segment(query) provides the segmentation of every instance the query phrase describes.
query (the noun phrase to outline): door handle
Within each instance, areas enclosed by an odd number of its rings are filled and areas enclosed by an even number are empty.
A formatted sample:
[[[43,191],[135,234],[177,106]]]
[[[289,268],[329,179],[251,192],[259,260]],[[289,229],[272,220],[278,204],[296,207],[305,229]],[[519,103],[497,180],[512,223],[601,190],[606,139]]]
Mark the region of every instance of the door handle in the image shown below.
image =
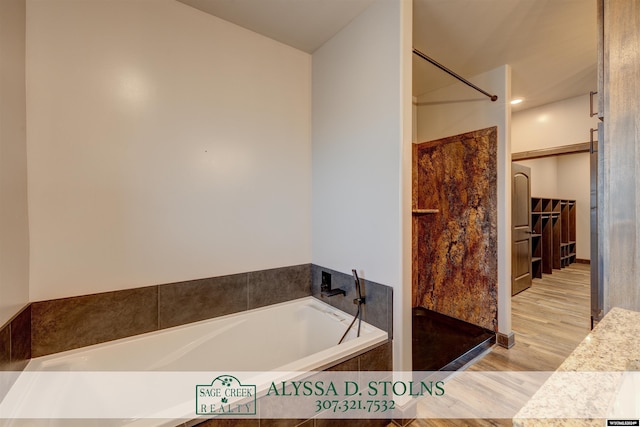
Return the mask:
[[[593,133],[598,131],[597,127],[596,129],[592,128],[590,130],[590,153],[592,154],[598,151],[596,150],[594,150],[594,142],[596,142],[598,141],[594,141],[593,135],[595,134]]]
[[[598,112],[594,112],[594,95],[598,93],[597,91],[591,91],[590,94],[590,117],[592,117],[598,115]]]

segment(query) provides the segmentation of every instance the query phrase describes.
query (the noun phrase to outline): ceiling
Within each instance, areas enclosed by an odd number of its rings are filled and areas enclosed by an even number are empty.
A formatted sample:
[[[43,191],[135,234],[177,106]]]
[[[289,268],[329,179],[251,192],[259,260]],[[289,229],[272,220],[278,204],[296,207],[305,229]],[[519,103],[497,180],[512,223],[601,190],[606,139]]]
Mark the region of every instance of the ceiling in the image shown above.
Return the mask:
[[[413,46],[462,76],[469,77],[492,69],[504,64],[510,64],[512,68],[512,95],[526,100],[516,108],[525,109],[587,93],[596,88],[596,0],[413,0]],[[311,53],[366,9],[375,0],[178,0],[184,3],[304,51]],[[413,66],[413,92],[415,96],[456,82],[450,76],[414,55]]]
[[[512,96],[526,98],[519,108],[529,108],[583,94],[596,89],[597,36],[596,31],[596,0],[414,0],[414,47],[425,53],[463,76],[472,76],[505,64],[510,64],[512,68]],[[418,95],[450,83],[452,78],[421,59],[414,57],[413,76],[413,93]]]
[[[313,52],[342,29],[352,20],[363,12],[375,0],[177,0],[183,3],[223,19],[309,53]]]

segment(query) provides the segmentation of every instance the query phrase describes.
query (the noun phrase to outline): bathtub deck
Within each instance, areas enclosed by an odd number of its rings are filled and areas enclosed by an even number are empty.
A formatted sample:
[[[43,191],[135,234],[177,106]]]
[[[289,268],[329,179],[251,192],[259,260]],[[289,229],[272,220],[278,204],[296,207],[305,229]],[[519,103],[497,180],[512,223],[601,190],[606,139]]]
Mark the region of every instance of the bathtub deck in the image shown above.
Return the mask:
[[[495,334],[481,327],[422,308],[414,308],[412,317],[413,341],[413,371],[423,371],[456,370],[495,344]]]

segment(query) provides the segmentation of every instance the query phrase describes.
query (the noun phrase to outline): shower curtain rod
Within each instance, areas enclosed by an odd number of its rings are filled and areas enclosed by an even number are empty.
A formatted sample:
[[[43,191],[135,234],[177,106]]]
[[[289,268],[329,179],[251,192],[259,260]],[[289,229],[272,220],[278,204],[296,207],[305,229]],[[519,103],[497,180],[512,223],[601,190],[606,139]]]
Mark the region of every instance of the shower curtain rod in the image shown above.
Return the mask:
[[[462,82],[485,95],[490,98],[493,103],[498,99],[498,95],[493,95],[485,91],[458,74],[431,58],[417,49],[413,47],[413,53],[423,59],[429,62]]]

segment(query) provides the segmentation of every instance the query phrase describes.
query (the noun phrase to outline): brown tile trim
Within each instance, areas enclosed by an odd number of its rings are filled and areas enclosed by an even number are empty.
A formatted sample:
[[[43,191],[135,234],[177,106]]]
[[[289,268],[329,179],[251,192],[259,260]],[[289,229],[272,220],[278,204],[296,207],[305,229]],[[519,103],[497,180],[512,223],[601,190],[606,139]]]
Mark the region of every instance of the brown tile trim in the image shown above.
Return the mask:
[[[6,396],[13,382],[7,377],[7,373],[2,371],[9,371],[11,362],[10,357],[11,348],[10,341],[10,324],[9,324],[0,329],[0,402]]]
[[[247,285],[248,274],[239,274],[206,279],[175,283],[159,286],[158,291],[159,329],[175,326],[243,311],[248,310]]]
[[[4,327],[0,331],[0,371],[9,371],[11,362],[11,325],[10,323]]]
[[[30,318],[28,322],[30,343],[23,346],[16,357],[21,360],[76,348],[215,317],[301,297],[312,294],[312,263],[217,277],[65,298],[36,302],[28,305],[9,322],[14,320],[28,308]],[[364,282],[365,291],[368,295],[368,320],[385,329],[390,329],[392,288],[372,282]],[[374,303],[380,294],[380,305]],[[349,280],[348,275],[343,275],[344,280]]]
[[[340,372],[359,371],[360,363],[359,356],[355,356],[348,359],[344,361],[329,367],[325,369],[325,371],[334,372]]]
[[[311,264],[304,264],[295,266],[264,270],[248,273],[248,308],[251,309],[287,301],[303,297],[312,295],[311,288]]]
[[[29,309],[32,303],[26,303],[20,310],[16,311],[14,315],[12,315],[1,327],[0,325],[0,330],[1,330],[10,326],[10,325],[15,319],[21,315],[22,315],[25,310]]]
[[[15,317],[11,323],[11,370],[22,371],[31,358],[31,318],[32,314],[31,305],[29,304]]]
[[[385,342],[381,343],[374,347],[359,354],[357,354],[338,363],[323,369],[326,371],[359,371],[363,372],[372,371],[392,371],[392,340],[390,339]]]
[[[267,425],[270,426],[287,427],[302,426],[307,427],[318,426],[373,427],[385,427],[392,421],[389,419],[351,419],[343,420],[330,418],[326,419],[320,418],[316,418],[307,420],[263,419],[253,418],[255,419],[237,420],[191,420],[184,423],[184,426],[191,427],[246,427],[254,425],[259,426]],[[372,349],[325,369],[325,371],[368,371],[379,370],[384,371],[391,370],[392,364],[392,340],[380,344]],[[245,420],[249,424],[244,424]]]
[[[27,304],[0,328],[0,371],[4,371],[13,370],[18,371],[22,370],[30,358],[31,336],[31,326],[30,322],[31,316],[31,304]]]
[[[311,295],[311,263],[238,274],[87,295],[31,303],[31,356],[36,357],[122,338],[242,311],[253,308]]]
[[[27,304],[10,319],[0,330],[0,371],[5,371],[4,375],[0,376],[0,401],[2,400],[18,376],[18,372],[23,370],[27,363],[30,357],[31,335],[30,321],[31,315],[31,305]],[[7,371],[12,371],[13,373],[6,374]]]
[[[158,325],[157,286],[147,287],[38,302],[32,304],[32,356],[36,357],[109,341],[156,330]]]
[[[119,338],[121,334],[125,336],[136,335],[132,331],[139,330],[145,332],[163,327],[161,319],[168,300],[183,286],[188,287],[186,301],[180,299],[175,303],[183,309],[191,306],[189,299],[198,298],[199,293],[220,295],[218,286],[224,286],[230,283],[242,284],[247,275],[246,286],[250,286],[248,272],[238,275],[228,276],[96,294],[36,302],[28,305],[0,330],[0,362],[2,358],[3,334],[18,339],[24,335],[29,338],[29,345],[21,345],[14,348],[13,355],[22,363],[27,354],[33,357]],[[263,277],[279,279],[293,275],[297,285],[290,299],[311,294],[311,264],[267,270],[265,274],[257,274],[253,286],[271,286]],[[359,370],[392,370],[392,341],[390,340],[372,349],[343,362],[345,367],[355,367]],[[165,313],[165,322],[177,321]],[[15,332],[24,327],[29,328],[29,333]],[[19,326],[11,333],[12,322]],[[182,324],[197,320],[183,319]],[[249,289],[245,293],[249,305]],[[9,344],[9,360],[12,352]],[[222,315],[213,313],[210,317]],[[56,338],[65,342],[57,343]]]
[[[391,371],[393,366],[392,359],[392,340],[387,340],[374,348],[352,358],[342,362],[325,370],[330,371],[335,371],[346,370],[356,365],[353,361],[357,361],[358,372],[373,371]],[[328,419],[316,418],[315,423],[316,427],[322,426],[369,427],[385,427],[392,421],[389,419],[352,419],[348,420]]]
[[[359,356],[359,371],[393,371],[392,358],[392,341],[390,340]]]

